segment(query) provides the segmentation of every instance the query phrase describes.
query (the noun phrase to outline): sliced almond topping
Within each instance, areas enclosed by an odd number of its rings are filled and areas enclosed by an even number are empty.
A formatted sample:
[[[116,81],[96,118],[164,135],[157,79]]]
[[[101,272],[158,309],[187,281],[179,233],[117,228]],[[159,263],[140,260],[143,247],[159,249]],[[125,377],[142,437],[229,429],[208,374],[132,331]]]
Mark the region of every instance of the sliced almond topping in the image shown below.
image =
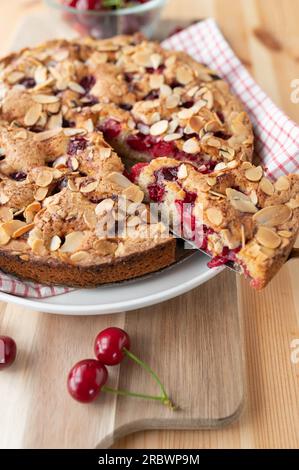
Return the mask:
[[[2,227],[0,227],[0,245],[2,246],[7,244],[10,240],[10,236],[5,230],[4,231]]]
[[[142,202],[144,198],[144,194],[142,190],[137,186],[136,185],[132,185],[128,187],[122,192],[122,195],[129,199],[131,201],[138,203]]]
[[[253,189],[250,194],[249,196],[252,203],[256,206],[258,203],[258,197],[256,191]]]
[[[208,208],[207,211],[207,216],[210,222],[214,225],[218,226],[222,223],[223,219],[223,217],[222,213],[219,209],[215,208]]]
[[[68,183],[67,185],[70,190],[70,191],[74,192],[78,192],[78,190],[79,190],[77,185],[75,181],[73,180],[75,179],[68,179]]]
[[[23,226],[19,228],[12,234],[12,238],[18,238],[22,236],[24,234],[31,230],[34,226],[33,222]]]
[[[55,114],[51,116],[50,117],[47,124],[48,129],[52,129],[61,128],[63,123],[63,118],[61,113],[57,114]]]
[[[88,252],[84,251],[78,251],[70,256],[70,260],[75,263],[78,263],[87,260],[89,256]]]
[[[278,234],[269,228],[261,226],[260,226],[256,234],[256,238],[259,243],[266,248],[275,249],[279,247],[281,243],[281,240]]]
[[[180,101],[180,96],[173,94],[169,96],[168,96],[166,100],[165,105],[167,109],[173,109],[177,107],[179,105]]]
[[[84,88],[80,85],[77,83],[73,81],[71,81],[70,83],[69,81],[68,88],[71,90],[79,94],[80,94],[84,95],[86,92]]]
[[[155,89],[159,89],[162,85],[164,82],[164,77],[165,76],[161,75],[154,74],[150,76],[150,82],[149,80],[150,88],[154,90]]]
[[[299,208],[299,196],[297,196],[295,200],[295,198],[291,198],[289,202],[288,201],[287,206],[291,209],[295,209]]]
[[[81,134],[86,134],[86,129],[82,128],[64,128],[63,131],[65,135],[70,137],[73,136]]]
[[[203,127],[204,126],[204,122],[203,119],[198,116],[192,116],[189,122],[189,126],[191,127],[193,131],[198,133]]]
[[[158,68],[161,64],[162,60],[162,56],[160,54],[156,53],[155,53],[150,56],[150,58],[151,62],[154,69],[158,69]]]
[[[254,204],[251,201],[243,199],[232,199],[230,202],[233,207],[237,210],[241,212],[250,213],[256,213],[258,210]]]
[[[33,221],[35,214],[41,209],[41,205],[38,201],[34,201],[36,202],[33,202],[27,206],[24,212],[24,215],[27,223],[29,223]]]
[[[115,253],[115,252],[117,248],[117,243],[114,243],[107,240],[97,240],[94,246],[94,247],[99,254],[103,256],[111,255],[111,254]]]
[[[166,120],[160,120],[151,126],[150,130],[150,134],[153,136],[158,136],[166,132],[168,128],[168,121]]]
[[[80,192],[86,194],[84,193],[89,193],[97,189],[98,186],[98,182],[96,181],[94,181],[80,187]]]
[[[0,219],[4,222],[6,222],[12,220],[14,216],[13,210],[7,207],[0,207]]]
[[[168,97],[172,95],[172,90],[170,86],[165,84],[163,84],[160,89],[160,96],[163,97]]]
[[[1,225],[1,229],[2,229],[7,233],[9,237],[12,237],[15,232],[20,228],[26,226],[26,223],[17,219],[13,220],[11,220],[6,222]]]
[[[48,188],[46,186],[45,188],[41,187],[37,189],[34,195],[34,199],[37,201],[43,201],[46,197],[48,192]]]
[[[34,134],[34,140],[39,142],[47,140],[52,138],[55,137],[61,133],[62,129],[58,128],[54,128],[56,129],[53,129],[38,133]]]
[[[100,158],[104,160],[107,159],[111,156],[112,150],[110,147],[103,147],[101,148],[100,148],[99,152]]]
[[[34,75],[35,82],[38,84],[40,84],[44,83],[47,79],[47,68],[41,65],[36,68]]]
[[[38,103],[35,104],[29,108],[25,115],[24,120],[25,125],[28,126],[33,126],[38,120],[41,114],[42,110],[42,105]]]
[[[252,168],[252,164],[249,162],[246,161],[242,163],[241,168],[244,170],[248,170],[246,169]]]
[[[33,252],[38,255],[43,256],[47,253],[47,251],[44,245],[44,243],[42,239],[38,239],[38,238],[32,241],[31,247]]]
[[[290,184],[289,179],[285,176],[281,176],[275,183],[275,189],[278,191],[284,191],[289,189],[290,188]]]
[[[181,138],[183,136],[179,133],[171,133],[173,134],[168,134],[164,137],[164,141],[167,142],[169,142],[177,140]]]
[[[260,188],[266,195],[271,196],[274,194],[275,190],[274,186],[273,185],[270,180],[265,177],[263,177],[261,181],[259,186]]]
[[[70,162],[72,170],[76,171],[79,167],[79,163],[77,159],[75,159],[77,158],[73,156],[70,158]]]
[[[80,247],[82,243],[85,236],[83,232],[79,231],[74,231],[67,235],[66,235],[64,244],[61,246],[60,251],[63,252],[73,252],[77,251]]]
[[[199,152],[201,147],[200,146],[199,142],[194,138],[192,138],[185,141],[183,147],[183,151],[189,154],[195,154]]]
[[[215,166],[214,171],[219,171],[223,170],[227,168],[227,164],[225,162],[221,162],[219,163]]]
[[[42,170],[38,175],[36,179],[36,184],[41,187],[44,188],[50,185],[53,180],[53,175],[52,171]]]
[[[183,85],[186,85],[191,82],[193,78],[193,74],[191,69],[187,66],[181,66],[177,69],[176,74],[176,78],[179,83]]]
[[[95,212],[97,216],[101,215],[105,213],[111,212],[114,206],[114,202],[112,199],[108,198],[109,199],[105,199],[98,204],[95,209]]]
[[[181,119],[190,119],[195,113],[193,109],[191,108],[187,108],[178,112],[177,116]]]
[[[215,177],[208,177],[207,180],[208,185],[210,186],[214,186],[217,182],[217,178]]]
[[[180,166],[177,174],[178,178],[179,179],[185,179],[188,175],[187,168],[185,164],[183,164],[181,165]]]
[[[291,209],[286,205],[278,205],[274,206],[269,206],[264,208],[259,211],[253,216],[253,220],[259,225],[263,225],[265,226],[272,227],[279,226],[285,223],[291,217],[292,213]]]
[[[282,231],[278,231],[278,235],[281,237],[286,238],[291,238],[293,235],[293,233],[289,231],[285,230],[280,230]]]
[[[187,93],[187,94],[189,97],[193,97],[197,92],[199,89],[199,87],[197,86],[195,86],[191,88]]]
[[[53,54],[53,59],[58,62],[61,62],[65,60],[69,57],[69,53],[67,49],[63,49],[59,50]]]
[[[107,180],[123,188],[125,188],[131,185],[132,183],[130,180],[120,173],[116,172],[112,172],[107,176]]]
[[[148,52],[143,52],[143,51],[141,52],[136,52],[132,57],[135,62],[136,63],[141,66],[144,67],[152,67],[151,56]]]
[[[23,129],[19,131],[13,136],[17,139],[19,139],[26,140],[27,138],[27,131],[24,129]]]
[[[83,218],[86,224],[90,229],[94,229],[96,225],[97,221],[95,211],[91,209],[84,212]]]
[[[50,246],[49,247],[50,251],[55,251],[59,249],[61,245],[62,242],[60,237],[58,235],[54,235],[56,236],[53,236],[50,242]]]
[[[206,105],[208,109],[212,109],[214,102],[214,98],[212,93],[209,89],[202,97],[206,102]]]
[[[130,227],[136,227],[136,226],[141,224],[142,222],[140,218],[141,217],[136,216],[132,216],[128,218],[127,222],[127,226]]]
[[[35,102],[42,104],[48,104],[55,103],[60,101],[59,97],[54,95],[48,95],[38,94],[40,95],[35,95],[32,97]]]
[[[245,176],[249,181],[254,182],[260,181],[263,176],[263,170],[261,166],[257,166],[259,167],[252,167],[246,170],[245,172]]]
[[[25,76],[23,72],[18,71],[14,71],[7,76],[7,80],[10,84],[14,84],[21,80]]]
[[[221,143],[218,139],[214,137],[211,137],[207,139],[207,145],[211,146],[212,147],[219,148],[221,147]]]

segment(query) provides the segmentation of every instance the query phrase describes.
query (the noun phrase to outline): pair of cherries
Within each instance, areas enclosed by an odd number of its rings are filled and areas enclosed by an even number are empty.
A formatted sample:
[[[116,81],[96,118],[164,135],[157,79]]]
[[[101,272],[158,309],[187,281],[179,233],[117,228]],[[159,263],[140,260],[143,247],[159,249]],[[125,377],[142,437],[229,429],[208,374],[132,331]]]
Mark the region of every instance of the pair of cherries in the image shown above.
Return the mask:
[[[131,343],[129,335],[122,329],[115,327],[109,327],[98,334],[94,343],[94,352],[97,359],[85,359],[80,361],[73,366],[68,375],[67,382],[67,387],[70,394],[74,399],[82,403],[89,403],[93,401],[97,398],[101,391],[124,396],[129,396],[159,401],[165,405],[173,409],[175,408],[156,373],[143,361],[136,356],[130,351]],[[127,357],[147,371],[150,374],[160,387],[160,395],[156,396],[138,393],[126,390],[121,390],[110,388],[105,385],[108,379],[108,371],[106,366],[114,366],[120,364],[125,357]]]

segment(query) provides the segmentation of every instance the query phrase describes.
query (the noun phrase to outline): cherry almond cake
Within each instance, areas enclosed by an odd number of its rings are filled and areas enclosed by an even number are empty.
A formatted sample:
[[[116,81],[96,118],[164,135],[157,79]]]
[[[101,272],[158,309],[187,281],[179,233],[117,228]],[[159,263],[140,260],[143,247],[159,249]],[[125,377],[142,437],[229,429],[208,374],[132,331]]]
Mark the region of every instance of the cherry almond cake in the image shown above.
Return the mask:
[[[148,202],[157,203],[164,214],[168,212],[172,226],[179,220],[184,225],[185,205],[189,216],[185,225],[192,233],[189,239],[194,239],[197,231],[202,233],[201,249],[212,256],[209,266],[214,267],[232,261],[238,265],[256,288],[264,287],[288,257],[299,230],[299,175],[284,176],[274,183],[265,177],[263,168],[251,165],[254,139],[251,123],[240,101],[231,93],[227,84],[214,72],[182,52],[165,51],[159,44],[147,41],[139,35],[115,37],[107,40],[79,39],[70,41],[56,40],[11,54],[0,61],[0,269],[20,277],[45,283],[87,287],[133,278],[162,269],[176,261],[176,239],[170,236],[165,221],[151,217]]]

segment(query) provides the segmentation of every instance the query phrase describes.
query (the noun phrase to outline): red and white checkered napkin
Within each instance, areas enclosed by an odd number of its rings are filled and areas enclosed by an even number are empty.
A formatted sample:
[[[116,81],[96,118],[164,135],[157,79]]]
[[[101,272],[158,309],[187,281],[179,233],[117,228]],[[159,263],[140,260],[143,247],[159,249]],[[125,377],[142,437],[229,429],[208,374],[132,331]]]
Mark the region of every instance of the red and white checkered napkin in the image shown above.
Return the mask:
[[[277,177],[283,174],[299,172],[299,127],[279,109],[273,103],[254,81],[225,40],[213,19],[208,19],[190,27],[164,41],[162,45],[170,49],[183,50],[190,54],[193,58],[208,65],[211,69],[215,69],[222,77],[228,81],[232,89],[245,105],[253,123],[256,137],[256,150],[263,164],[267,167],[269,176]],[[62,287],[51,287],[29,282],[24,282],[0,272],[0,290],[5,292],[24,297],[43,298],[66,293],[72,289]]]

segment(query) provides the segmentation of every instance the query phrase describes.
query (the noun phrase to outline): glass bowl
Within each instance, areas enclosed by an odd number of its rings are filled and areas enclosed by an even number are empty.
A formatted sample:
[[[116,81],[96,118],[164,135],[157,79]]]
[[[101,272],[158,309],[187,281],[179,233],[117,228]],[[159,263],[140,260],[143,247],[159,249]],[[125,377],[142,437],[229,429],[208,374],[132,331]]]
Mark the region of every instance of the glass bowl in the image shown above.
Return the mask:
[[[115,10],[99,11],[85,11],[64,5],[61,0],[45,0],[46,4],[61,11],[62,16],[66,22],[70,25],[81,35],[89,35],[99,39],[105,38],[120,34],[132,34],[136,32],[142,32],[148,39],[152,37],[159,20],[161,12],[167,0],[151,0],[145,3],[130,7]]]

